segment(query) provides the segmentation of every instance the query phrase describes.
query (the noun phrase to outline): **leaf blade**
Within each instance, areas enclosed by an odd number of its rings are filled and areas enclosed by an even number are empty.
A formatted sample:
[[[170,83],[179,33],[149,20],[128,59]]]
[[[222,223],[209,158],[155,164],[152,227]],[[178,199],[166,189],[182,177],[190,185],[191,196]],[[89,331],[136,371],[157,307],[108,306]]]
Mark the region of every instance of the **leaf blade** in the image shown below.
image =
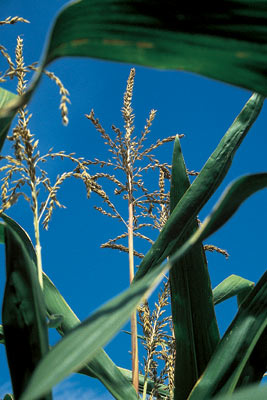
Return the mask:
[[[87,365],[83,367],[83,372],[92,376],[100,380],[116,399],[123,400],[126,398],[131,399],[137,399],[136,393],[134,388],[108,356],[103,349],[99,349],[95,357],[90,360]],[[58,330],[61,335],[65,334],[76,326],[79,326],[80,321],[63,298],[53,283],[45,273],[43,273],[44,290],[44,294],[47,310],[49,315],[56,313],[62,314],[64,318],[60,327]]]
[[[12,381],[13,391],[16,398],[19,398],[26,386],[30,378],[33,371],[40,360],[49,350],[45,308],[42,293],[37,276],[37,271],[32,261],[24,244],[19,236],[9,223],[9,219],[2,215],[5,222],[6,273],[7,274],[3,304],[2,313],[6,352]],[[51,395],[47,394],[44,398],[51,399]]]
[[[210,4],[206,3],[196,4],[192,8],[187,1],[176,2],[169,0],[165,2],[163,8],[161,3],[154,0],[138,1],[140,0],[82,0],[70,4],[61,11],[56,20],[52,31],[45,59],[46,64],[62,56],[83,56],[165,69],[186,70],[226,82],[252,90],[267,96],[266,62],[267,58],[266,46],[267,42],[267,31],[266,27],[267,13],[267,6],[265,2],[257,2],[252,9],[247,1],[243,0],[238,1],[231,0],[220,4],[214,3]]]
[[[138,280],[151,268],[158,263],[162,261],[172,252],[181,236],[193,220],[203,206],[215,191],[225,176],[230,167],[234,155],[251,126],[256,119],[260,111],[263,104],[263,98],[254,93],[245,105],[205,164],[200,173],[186,192],[179,201],[157,239],[142,261],[135,276],[134,280]]]
[[[171,296],[172,316],[174,328],[176,348],[175,375],[174,379],[175,383],[174,398],[182,400],[187,398],[196,382],[206,367],[220,339],[213,303],[213,299],[206,259],[202,243],[198,243],[183,257],[176,263],[173,266],[169,273],[171,292]],[[189,187],[190,183],[187,173],[178,135],[174,143],[170,197],[170,212],[172,212],[179,201]],[[196,230],[198,226],[196,217],[190,226],[182,236],[176,245],[178,249]]]
[[[234,296],[240,296],[242,297],[247,295],[252,290],[255,285],[254,282],[250,281],[239,276],[233,274],[228,277],[224,280],[217,286],[213,290],[213,300],[215,305],[216,305]]]

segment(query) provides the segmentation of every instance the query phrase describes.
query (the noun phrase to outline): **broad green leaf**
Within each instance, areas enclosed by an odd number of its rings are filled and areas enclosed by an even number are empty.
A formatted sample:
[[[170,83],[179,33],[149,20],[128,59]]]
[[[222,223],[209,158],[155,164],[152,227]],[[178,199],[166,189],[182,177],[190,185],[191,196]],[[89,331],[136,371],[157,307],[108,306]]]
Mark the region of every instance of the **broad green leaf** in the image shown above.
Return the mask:
[[[120,370],[108,356],[103,349],[100,349],[95,358],[92,359],[83,369],[83,373],[99,379],[113,395],[116,399],[123,400],[126,398],[131,399],[136,399],[136,393],[132,386],[128,375],[124,378],[124,370],[122,374]],[[44,297],[46,305],[46,309],[49,317],[56,314],[63,316],[62,322],[58,328],[61,335],[63,335],[76,326],[80,324],[80,321],[71,309],[52,282],[45,273],[43,273]],[[5,220],[19,236],[22,241],[33,264],[36,265],[36,254],[30,238],[24,229],[12,219],[6,215],[2,214]],[[0,244],[3,236],[4,228],[3,223],[0,226]]]
[[[203,375],[189,397],[190,400],[206,400],[218,394],[231,394],[235,389],[250,356],[257,343],[267,326],[267,271],[265,273],[252,291],[242,303],[236,316],[226,332]],[[266,342],[262,349],[266,363],[267,355]],[[261,376],[264,374],[265,370],[263,370]]]
[[[265,0],[253,3],[253,8],[248,0],[228,0],[227,2],[199,3],[192,5],[185,1],[166,0],[163,5],[160,1],[149,0],[78,0],[67,5],[59,14],[54,22],[39,71],[36,74],[32,84],[26,95],[14,103],[9,104],[6,110],[0,111],[0,129],[3,125],[7,129],[20,106],[28,102],[39,81],[43,68],[54,60],[62,57],[79,56],[123,62],[168,70],[172,69],[189,71],[243,87],[267,96],[266,62],[267,58],[267,4]]]
[[[172,317],[174,328],[176,348],[175,377],[174,376],[175,389],[174,398],[181,400],[186,399],[191,391],[196,382],[206,367],[220,339],[219,332],[215,315],[212,292],[205,254],[202,243],[198,243],[183,257],[178,260],[173,266],[169,274],[171,293],[171,297]],[[180,144],[179,137],[177,136],[174,143],[172,166],[172,174],[170,194],[170,211],[172,212],[179,201],[190,185]],[[177,249],[195,232],[198,227],[197,217],[182,236],[177,245]]]
[[[99,379],[113,395],[117,399],[126,399],[136,398],[135,392],[129,382],[132,382],[132,371],[116,367],[114,363],[108,357],[104,350],[100,349],[96,356],[85,366],[78,372]],[[80,324],[80,321],[66,302],[55,286],[45,273],[43,274],[44,288],[44,294],[47,307],[48,315],[55,313],[60,313],[63,317],[62,324],[56,328],[62,336],[74,327]],[[160,385],[157,389],[158,393],[162,395],[168,395],[168,388],[164,385]],[[140,391],[142,391],[144,380],[144,376],[139,374],[139,381]],[[153,382],[149,380],[148,383],[148,392],[150,392],[154,386]]]
[[[162,262],[170,254],[177,248],[178,241],[197,216],[199,212],[215,191],[222,181],[231,165],[232,160],[237,150],[248,131],[259,114],[263,104],[263,97],[256,94],[253,94],[232,124],[202,169],[200,173],[179,201],[161,232],[158,238],[143,259],[139,267],[135,276],[135,280],[140,279],[144,274],[158,263]]]
[[[95,356],[87,365],[83,367],[83,372],[87,375],[92,376],[99,379],[116,399],[124,400],[125,399],[137,399],[136,393],[130,381],[126,378],[102,349],[100,349]],[[44,272],[43,276],[44,290],[44,294],[48,315],[59,314],[63,316],[62,324],[57,328],[60,334],[63,335],[79,324],[81,322],[71,309],[47,275]]]
[[[267,385],[260,386],[258,385],[251,385],[246,388],[241,389],[235,392],[231,395],[225,395],[217,396],[213,399],[215,400],[266,400],[267,396]]]
[[[204,221],[201,227],[194,236],[198,236],[204,240],[203,236],[206,238],[221,227],[237,210],[244,201],[254,193],[266,187],[266,183],[267,173],[259,173],[255,174],[245,175],[237,179],[231,184],[226,189],[217,203],[213,209],[211,214]]]
[[[1,215],[5,222],[5,239],[6,261],[6,281],[2,312],[2,317],[5,341],[5,345],[13,389],[14,396],[18,399],[24,390],[36,366],[42,357],[47,353],[49,348],[45,306],[41,289],[38,281],[36,268],[29,255],[26,247],[20,237],[9,222],[9,220],[5,215]],[[44,398],[49,399],[52,397],[48,394]]]
[[[0,119],[0,152],[1,150],[3,145],[11,123],[14,116],[12,113],[12,117],[10,114],[10,116],[6,115],[5,117],[1,118]],[[8,104],[18,98],[18,96],[2,88],[0,88],[0,110],[5,108]]]
[[[92,360],[89,364],[79,371],[79,373],[86,375],[93,378],[97,378],[96,374],[93,373],[93,364]],[[126,381],[132,382],[132,372],[133,371],[118,367],[120,373],[128,380]],[[54,318],[52,321],[52,325],[49,321],[49,328],[57,328],[61,335],[64,335],[63,331],[59,329],[63,319],[61,314],[58,321],[56,318],[56,324],[54,327]],[[157,385],[157,391],[160,395],[165,396],[169,396],[169,391],[167,386],[162,384],[163,385]],[[144,382],[144,376],[139,373],[139,388],[142,393]],[[147,384],[147,390],[148,394],[151,392],[154,386],[154,382],[148,379]],[[2,325],[0,325],[0,343],[4,345],[4,334]],[[106,359],[105,361],[106,356],[104,356],[102,361],[101,354],[98,360],[102,366],[102,370],[104,364],[107,364]],[[101,375],[101,371],[99,371],[99,375],[102,379],[106,385],[108,381]],[[45,273],[43,276],[44,281],[49,279]],[[116,371],[113,371],[114,378],[118,377]],[[120,396],[124,394],[124,390],[122,390]],[[113,394],[116,399],[116,394],[113,390]],[[111,360],[110,362],[109,369],[110,371],[111,364]],[[130,334],[130,332],[123,331],[125,332]],[[69,312],[73,312],[70,309]],[[103,351],[104,355],[106,353]],[[60,322],[60,324],[57,323]],[[143,339],[143,337],[140,338]],[[99,353],[100,354],[101,350]]]
[[[187,1],[179,1],[167,0],[163,2],[152,0],[80,0],[67,5],[58,16],[53,27],[45,59],[45,63],[64,56],[81,56],[123,62],[164,69],[186,70],[246,88],[267,96],[267,79],[266,74],[267,52],[267,1],[254,2],[252,8],[250,0],[231,0],[223,2],[201,2],[192,4]]]
[[[5,242],[5,223],[8,224],[19,236],[22,241],[27,252],[29,257],[30,257],[32,263],[36,265],[37,261],[36,258],[36,254],[33,245],[29,236],[27,233],[15,220],[8,216],[4,213],[1,214],[2,219],[6,222],[4,223],[0,223],[0,243],[4,244]]]
[[[162,274],[165,274],[186,252],[191,250],[193,246],[202,241],[214,232],[228,220],[241,204],[244,200],[257,191],[267,187],[267,173],[244,176],[235,181],[225,192],[215,207],[211,214],[196,231],[169,260],[166,264],[160,264],[151,270],[138,281],[134,282],[129,288],[120,295],[116,297],[100,308],[92,315],[72,330],[59,342],[55,346],[42,360],[36,369],[29,384],[20,400],[34,400],[41,396],[48,391],[57,383],[73,371],[77,371],[86,363],[95,356],[99,349],[105,345],[124,324],[143,297],[147,297],[162,278]]]
[[[254,282],[248,280],[236,275],[230,275],[217,286],[213,290],[213,300],[215,305],[216,305],[234,296],[237,296],[240,304],[244,298],[248,295],[255,285]]]

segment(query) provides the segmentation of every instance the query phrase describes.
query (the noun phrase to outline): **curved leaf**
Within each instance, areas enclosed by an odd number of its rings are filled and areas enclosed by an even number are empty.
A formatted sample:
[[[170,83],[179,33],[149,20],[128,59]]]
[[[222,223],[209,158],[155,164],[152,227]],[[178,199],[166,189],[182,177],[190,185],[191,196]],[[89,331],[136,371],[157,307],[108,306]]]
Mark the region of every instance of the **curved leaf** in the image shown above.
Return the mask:
[[[229,0],[225,2],[199,3],[192,4],[187,1],[179,1],[167,0],[163,2],[156,0],[80,0],[66,6],[58,16],[53,27],[45,59],[45,64],[61,56],[81,56],[123,62],[164,69],[186,70],[220,80],[252,90],[267,96],[267,80],[266,75],[267,53],[267,1],[253,2],[253,8],[247,0]]]
[[[122,368],[117,367],[109,358],[102,348],[100,349],[94,358],[78,372],[94,378],[98,378],[106,387],[115,398],[123,400],[126,399],[136,398],[136,393],[133,389],[132,385],[128,384],[132,382],[132,371]],[[62,336],[74,327],[80,324],[80,321],[71,309],[55,286],[45,273],[43,273],[44,293],[48,314],[59,313],[63,316],[62,323],[57,328],[58,331]],[[163,396],[168,395],[168,388],[164,385],[160,385],[157,388],[157,392]],[[140,374],[139,377],[139,386],[141,392],[144,382],[144,376]],[[154,386],[152,381],[148,380],[147,390],[150,392]],[[125,380],[126,377],[127,383]]]
[[[122,373],[107,355],[102,348],[97,353],[86,366],[83,366],[83,373],[87,374],[99,379],[116,399],[122,400],[127,399],[137,399],[136,393],[133,387],[130,383],[130,380],[126,379]],[[71,309],[52,282],[44,272],[43,274],[44,294],[48,315],[61,314],[63,317],[62,323],[58,328],[59,334],[64,335],[65,334],[76,326],[79,326],[80,321]]]
[[[210,215],[203,224],[190,238],[170,259],[167,264],[161,264],[157,266],[139,280],[133,283],[130,288],[100,308],[92,315],[71,331],[44,357],[36,369],[29,384],[20,400],[33,400],[50,390],[53,386],[73,371],[77,371],[97,353],[101,347],[111,339],[127,320],[132,312],[140,302],[143,297],[147,297],[162,277],[186,252],[191,250],[193,246],[206,238],[226,222],[246,198],[258,190],[267,187],[267,173],[246,176],[235,181],[227,190]],[[247,189],[243,192],[244,187]]]
[[[134,280],[138,279],[159,262],[161,262],[176,248],[181,236],[197,216],[200,210],[209,199],[222,181],[230,167],[234,155],[248,131],[259,114],[263,104],[263,98],[255,93],[248,101],[222,139],[215,150],[209,158],[199,174],[175,207],[170,217],[161,232],[158,238],[143,259],[136,273]]]
[[[5,222],[6,275],[6,281],[2,313],[2,317],[5,341],[5,345],[14,394],[18,399],[26,386],[31,376],[33,371],[40,360],[48,351],[48,334],[46,322],[46,312],[42,292],[38,281],[36,268],[21,238],[9,223],[9,219],[2,215]],[[48,394],[44,399],[49,399],[52,397]]]
[[[67,5],[59,14],[55,20],[41,65],[28,92],[17,101],[9,103],[6,109],[0,111],[0,119],[4,118],[0,125],[8,128],[19,107],[28,102],[38,83],[43,69],[47,64],[60,57],[81,56],[129,63],[164,69],[186,70],[246,88],[267,96],[267,76],[266,72],[267,52],[267,1],[255,2],[252,8],[248,0],[230,0],[218,3],[194,3],[194,7],[186,1],[167,0],[163,3],[157,0],[78,0]]]
[[[226,189],[220,199],[215,206],[212,211],[211,215],[206,218],[201,227],[197,233],[198,237],[203,239],[209,236],[221,227],[237,210],[244,201],[254,193],[266,187],[266,183],[267,173],[260,173],[256,174],[246,175],[237,179],[230,185]]]
[[[248,280],[236,275],[230,275],[217,286],[213,290],[213,300],[215,305],[216,305],[234,296],[237,296],[239,305],[245,297],[252,291],[255,284],[254,282]]]

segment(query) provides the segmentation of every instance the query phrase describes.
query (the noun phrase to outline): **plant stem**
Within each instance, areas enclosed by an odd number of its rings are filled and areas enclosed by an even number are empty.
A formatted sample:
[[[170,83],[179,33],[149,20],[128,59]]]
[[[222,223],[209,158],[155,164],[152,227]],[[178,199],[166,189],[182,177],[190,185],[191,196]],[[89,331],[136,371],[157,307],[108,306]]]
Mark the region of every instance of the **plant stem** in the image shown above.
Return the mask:
[[[132,377],[133,385],[137,393],[139,392],[139,378],[138,355],[137,331],[137,324],[136,311],[131,314],[131,336],[132,358]],[[133,205],[131,193],[131,184],[130,186],[131,180],[129,176],[129,213],[128,234],[128,238],[129,258],[129,262],[130,284],[134,277],[134,266],[133,243]]]
[[[32,182],[32,189],[33,209],[33,219],[35,238],[35,245],[37,261],[37,271],[39,283],[41,287],[42,290],[43,288],[43,277],[42,272],[43,274],[42,265],[41,249],[40,238],[39,222],[38,209],[38,205],[37,194],[35,184],[36,183]]]

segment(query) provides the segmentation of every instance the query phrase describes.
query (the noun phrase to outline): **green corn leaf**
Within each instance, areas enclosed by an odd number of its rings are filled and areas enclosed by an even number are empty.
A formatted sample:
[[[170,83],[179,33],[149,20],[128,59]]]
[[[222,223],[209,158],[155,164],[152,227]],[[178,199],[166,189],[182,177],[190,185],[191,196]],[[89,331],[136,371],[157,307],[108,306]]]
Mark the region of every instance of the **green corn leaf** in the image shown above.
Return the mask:
[[[55,346],[42,360],[36,369],[29,384],[20,400],[34,400],[41,396],[48,391],[56,384],[73,371],[77,371],[95,355],[114,335],[124,324],[130,316],[132,312],[145,295],[146,298],[163,276],[186,252],[191,250],[194,245],[201,242],[214,232],[227,221],[244,201],[255,192],[259,190],[267,187],[267,173],[244,176],[236,180],[225,192],[217,204],[209,217],[208,216],[201,226],[181,247],[169,260],[166,264],[161,264],[157,266],[139,280],[133,283],[130,288],[101,307],[92,315],[72,330],[59,342]]]
[[[267,97],[267,76],[266,72],[267,50],[267,1],[254,2],[252,7],[248,0],[229,0],[223,3],[198,3],[193,6],[185,1],[167,0],[163,3],[157,0],[79,0],[68,4],[59,14],[54,22],[41,65],[28,92],[16,102],[9,105],[0,115],[1,125],[7,129],[20,106],[28,102],[39,81],[43,68],[54,60],[61,57],[78,56],[124,62],[168,70],[172,69],[190,71],[252,90]]]
[[[125,398],[130,399],[137,399],[136,393],[133,387],[130,383],[107,355],[102,348],[99,350],[95,356],[87,365],[83,367],[83,373],[87,375],[92,376],[99,379],[116,399],[124,400]],[[63,318],[61,325],[57,328],[60,334],[63,335],[80,324],[80,321],[71,309],[47,275],[44,272],[43,276],[44,290],[44,294],[48,315],[61,314]]]
[[[65,377],[71,372],[80,370],[89,359],[96,355],[97,351],[110,340],[126,321],[143,296],[148,294],[151,290],[151,285],[157,283],[162,272],[166,270],[163,264],[132,286],[121,295],[115,298],[102,307],[94,314],[71,331],[51,350],[48,357],[45,357],[36,369],[32,377],[32,381],[20,399],[25,400],[36,399]]]
[[[186,1],[178,1],[168,0],[163,2],[156,0],[82,0],[67,5],[58,16],[52,31],[45,59],[45,63],[64,56],[81,56],[129,63],[164,69],[186,70],[220,80],[252,90],[267,96],[267,81],[266,74],[267,52],[267,1],[253,2],[253,8],[248,0],[206,3],[194,3],[194,6]]]
[[[222,181],[230,167],[231,163],[236,151],[245,137],[249,129],[259,114],[263,104],[263,97],[256,94],[253,94],[232,124],[202,169],[200,173],[179,201],[161,232],[158,238],[143,259],[139,267],[135,276],[135,280],[139,279],[150,269],[158,263],[163,261],[177,246],[179,240],[186,230],[197,216],[199,212],[215,191]]]
[[[213,290],[213,296],[214,306],[236,295],[238,299],[238,304],[240,304],[248,294],[252,291],[254,286],[255,286],[254,282],[248,280],[236,275],[230,275],[217,286]]]
[[[117,399],[123,400],[126,398],[136,398],[135,392],[132,391],[132,386],[128,382],[132,382],[132,371],[117,367],[115,365],[109,358],[102,348],[91,361],[78,372],[99,379],[113,395]],[[62,324],[56,328],[62,336],[74,327],[80,324],[80,321],[66,302],[55,286],[45,273],[43,273],[44,289],[44,294],[48,313],[50,316],[53,312],[62,314],[63,316]],[[168,388],[164,385],[160,385],[157,389],[158,393],[164,396],[168,395]],[[142,391],[144,380],[144,376],[140,374],[139,377],[139,381],[140,391]],[[150,393],[154,385],[149,379],[148,384],[148,393]],[[125,379],[127,379],[127,384]]]
[[[48,334],[46,322],[46,315],[45,306],[41,289],[38,281],[36,268],[28,252],[26,247],[20,237],[9,222],[8,218],[2,214],[5,224],[4,228],[5,232],[6,268],[6,281],[2,312],[2,317],[4,332],[6,350],[14,395],[18,399],[24,390],[31,376],[33,371],[40,360],[48,351]],[[49,400],[52,396],[48,394],[44,398]]]
[[[136,399],[136,393],[132,386],[128,374],[125,378],[124,369],[122,374],[120,370],[112,361],[108,356],[103,349],[100,349],[95,358],[90,361],[87,366],[83,368],[83,372],[92,377],[99,379],[113,395],[116,399],[123,400],[126,398],[131,399]],[[60,334],[63,335],[76,326],[80,324],[80,321],[71,309],[52,282],[45,273],[43,273],[44,295],[47,313],[50,318],[54,315],[59,315],[63,316],[61,323],[57,328]],[[22,241],[33,264],[36,265],[36,256],[34,248],[28,235],[22,227],[11,218],[4,214],[2,214],[3,217],[18,235]],[[0,226],[0,242],[4,243],[1,239],[4,235],[4,227],[2,223]]]
[[[7,134],[13,118],[14,114],[12,112],[12,115],[7,115],[2,118],[0,118],[0,152],[2,148]],[[18,99],[18,96],[2,88],[0,88],[0,110],[5,108],[5,107],[16,99]]]
[[[267,271],[265,273],[252,291],[241,305],[237,314],[224,336],[219,345],[203,375],[189,397],[190,400],[205,400],[219,394],[231,394],[235,389],[244,369],[245,368],[253,350],[267,327]],[[265,367],[266,365],[267,353],[266,342],[262,349],[264,355]],[[263,376],[265,369],[260,373]]]
[[[93,378],[98,377],[93,372],[92,364],[93,365],[92,361],[89,363],[92,367],[86,366],[78,372]],[[157,392],[162,396],[169,397],[169,392],[168,387],[162,384],[157,386]],[[132,372],[133,371],[118,367],[120,373],[128,380],[126,381],[132,382]],[[154,382],[148,378],[147,383],[147,393],[150,394],[154,386]],[[144,376],[139,373],[139,389],[142,393],[144,382]],[[0,325],[0,343],[4,345],[4,334],[2,325]],[[59,331],[62,336],[64,335],[63,331],[60,328],[60,324],[55,326],[54,326],[49,323],[49,328],[55,328]],[[103,356],[103,360],[99,360],[102,366],[107,364]],[[44,280],[49,279],[44,273],[43,278]],[[115,379],[118,373],[113,371]],[[60,322],[61,324],[64,318],[60,318]],[[103,382],[108,383],[102,377]],[[115,394],[113,390],[113,395],[117,398]],[[100,370],[100,378],[102,376]],[[124,395],[123,391],[120,395]],[[130,334],[130,332],[122,331],[125,332]],[[102,353],[101,349],[99,353]],[[110,365],[108,369],[110,371]],[[106,353],[103,351],[104,355]],[[143,337],[140,338],[143,339]]]
[[[219,332],[215,315],[212,292],[205,254],[202,243],[197,243],[185,256],[181,258],[173,266],[169,274],[171,293],[171,298],[172,316],[174,328],[176,348],[175,375],[174,379],[175,387],[174,398],[181,400],[186,399],[191,391],[196,382],[206,367],[220,339]],[[170,194],[170,211],[172,212],[179,201],[189,187],[190,183],[186,170],[178,135],[175,140],[174,146],[172,166],[172,174]],[[190,226],[182,236],[177,245],[177,249],[195,232],[198,227],[197,219],[195,218]]]
[[[251,385],[246,388],[244,388],[235,392],[231,395],[226,395],[217,396],[213,399],[215,400],[262,400],[266,400],[267,396],[267,385],[260,386],[258,385]]]

